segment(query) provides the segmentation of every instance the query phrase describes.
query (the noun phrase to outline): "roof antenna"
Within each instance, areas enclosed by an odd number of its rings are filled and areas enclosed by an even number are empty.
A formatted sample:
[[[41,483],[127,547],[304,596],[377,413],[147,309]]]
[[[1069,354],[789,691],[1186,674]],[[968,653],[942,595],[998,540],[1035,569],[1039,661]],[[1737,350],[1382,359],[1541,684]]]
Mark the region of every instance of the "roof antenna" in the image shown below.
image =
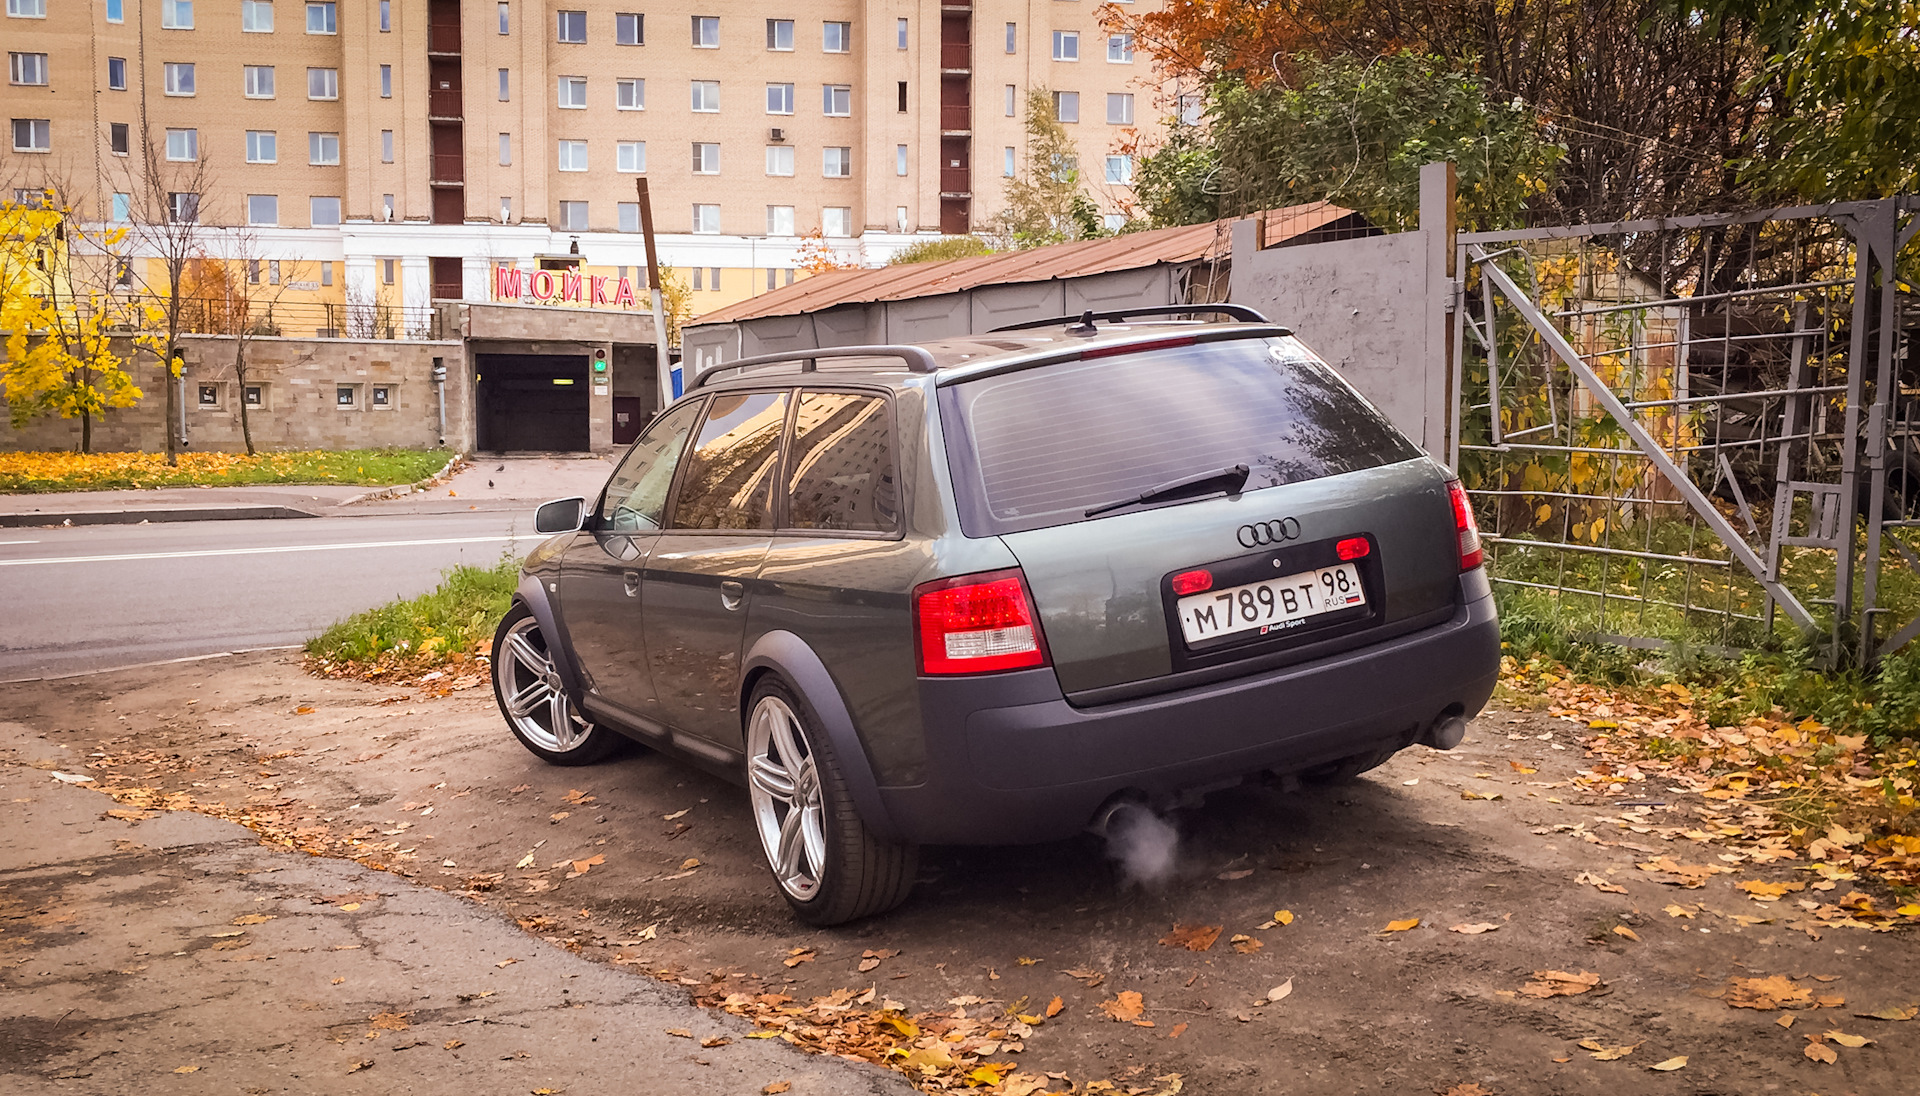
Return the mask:
[[[1091,336],[1097,334],[1097,329],[1094,321],[1095,315],[1093,310],[1087,309],[1079,323],[1066,328],[1066,333],[1078,336]]]

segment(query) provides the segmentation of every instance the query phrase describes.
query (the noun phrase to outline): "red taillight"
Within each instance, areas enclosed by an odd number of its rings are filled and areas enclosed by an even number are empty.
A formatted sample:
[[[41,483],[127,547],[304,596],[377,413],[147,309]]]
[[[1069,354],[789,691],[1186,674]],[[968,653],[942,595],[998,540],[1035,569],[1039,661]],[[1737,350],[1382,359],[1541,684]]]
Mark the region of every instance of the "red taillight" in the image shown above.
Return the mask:
[[[1209,570],[1197,569],[1174,575],[1170,581],[1172,590],[1178,597],[1204,592],[1212,588],[1214,579]]]
[[[980,673],[1041,666],[1048,663],[1043,640],[1021,570],[1013,569],[937,581],[915,588],[915,606],[920,672],[929,675]]]
[[[1483,565],[1484,555],[1475,518],[1465,491],[1459,480],[1450,480],[1447,485],[1456,524],[1461,571],[1469,571]]]
[[[1155,350],[1195,344],[1198,340],[1195,336],[1187,335],[1132,343],[1114,344],[1086,349],[1080,356],[1083,360],[1125,354],[1141,353]]]
[[[1336,546],[1337,557],[1342,561],[1351,561],[1366,557],[1370,554],[1370,543],[1365,537],[1354,537],[1340,540]]]

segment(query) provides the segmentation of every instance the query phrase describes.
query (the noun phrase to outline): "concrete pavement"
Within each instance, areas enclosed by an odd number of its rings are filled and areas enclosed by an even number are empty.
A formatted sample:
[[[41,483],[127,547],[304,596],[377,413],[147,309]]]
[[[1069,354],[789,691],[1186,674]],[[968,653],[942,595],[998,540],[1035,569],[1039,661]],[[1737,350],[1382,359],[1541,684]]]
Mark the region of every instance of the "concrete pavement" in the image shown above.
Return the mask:
[[[837,1059],[800,1054],[777,1040],[748,1039],[745,1022],[691,1005],[679,989],[579,958],[528,935],[494,910],[348,862],[267,848],[243,827],[203,815],[166,811],[143,821],[105,817],[112,800],[51,774],[82,772],[84,759],[16,724],[0,727],[0,932],[0,1089],[23,1093],[415,1093],[453,1096],[532,1091],[751,1094],[784,1080],[794,1096],[904,1096],[913,1089],[895,1074]]]

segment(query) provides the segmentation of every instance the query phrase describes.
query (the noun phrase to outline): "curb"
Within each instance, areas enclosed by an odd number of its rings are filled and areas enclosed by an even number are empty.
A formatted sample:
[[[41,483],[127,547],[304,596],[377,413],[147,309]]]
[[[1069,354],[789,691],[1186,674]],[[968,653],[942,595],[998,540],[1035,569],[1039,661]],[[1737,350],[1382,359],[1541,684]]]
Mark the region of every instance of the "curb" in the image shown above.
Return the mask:
[[[60,513],[0,514],[0,528],[24,528],[226,520],[318,518],[321,514],[285,506],[271,505],[242,506],[223,507],[169,508]]]
[[[427,488],[444,478],[465,459],[465,454],[456,452],[438,472],[409,484],[397,485],[352,496],[333,504],[333,508],[340,509],[364,502],[394,499]]]

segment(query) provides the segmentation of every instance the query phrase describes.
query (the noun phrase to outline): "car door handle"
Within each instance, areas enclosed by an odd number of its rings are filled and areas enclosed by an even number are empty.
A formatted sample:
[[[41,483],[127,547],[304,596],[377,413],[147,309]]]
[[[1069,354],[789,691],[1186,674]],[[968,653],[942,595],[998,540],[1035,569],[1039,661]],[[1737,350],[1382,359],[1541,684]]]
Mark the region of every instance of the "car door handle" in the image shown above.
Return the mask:
[[[730,611],[738,610],[744,601],[745,587],[742,582],[734,580],[723,580],[720,584],[721,598],[723,606]]]
[[[636,571],[625,571],[623,575],[624,593],[629,597],[636,597],[640,593],[641,575]]]

